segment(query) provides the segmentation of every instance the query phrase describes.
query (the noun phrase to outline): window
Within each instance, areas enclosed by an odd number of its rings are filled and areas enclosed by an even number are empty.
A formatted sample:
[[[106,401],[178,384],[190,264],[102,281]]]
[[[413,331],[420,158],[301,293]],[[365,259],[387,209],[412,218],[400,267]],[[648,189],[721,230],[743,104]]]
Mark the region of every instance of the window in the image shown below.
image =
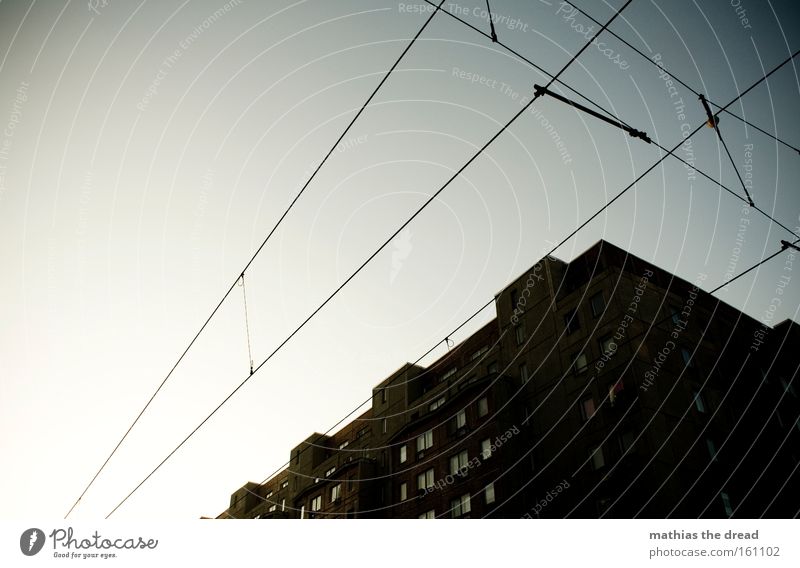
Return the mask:
[[[285,510],[285,503],[286,499],[284,498],[281,503],[281,511],[284,512]]]
[[[576,307],[571,309],[567,311],[564,315],[565,330],[568,335],[580,329],[580,323]]]
[[[491,447],[492,447],[491,440],[488,438],[481,441],[481,457],[485,460],[489,458],[492,454]]]
[[[435,510],[430,510],[418,516],[419,519],[435,519]]]
[[[687,368],[692,366],[691,361],[691,354],[689,350],[685,348],[681,348],[681,353],[684,364]]]
[[[336,467],[334,465],[325,472],[325,477],[328,478],[336,471]]]
[[[445,397],[442,397],[437,400],[429,404],[429,411],[433,411],[437,409],[443,405],[445,403],[446,399]]]
[[[407,447],[408,446],[404,445],[400,447],[399,452],[399,459],[400,463],[405,463],[407,460]]]
[[[525,329],[524,322],[520,322],[515,328],[515,336],[517,345],[522,345],[525,340]]]
[[[605,465],[604,455],[603,453],[602,446],[595,449],[591,454],[591,465],[593,470],[597,470],[601,468]]]
[[[457,367],[453,367],[447,371],[440,377],[439,382],[443,382],[449,378],[450,377],[456,374],[457,370]]]
[[[288,480],[285,480],[281,483],[280,488],[283,489],[287,488],[289,484]]]
[[[457,430],[466,426],[466,413],[464,408],[456,414],[455,419],[455,426]]]
[[[619,443],[620,453],[621,455],[626,453],[633,445],[634,441],[634,436],[632,432],[628,431],[621,434],[618,439]]]
[[[706,404],[702,393],[698,388],[693,391],[693,399],[696,410],[701,413],[706,413]]]
[[[359,439],[367,435],[369,429],[368,427],[364,427],[360,429],[359,429],[356,434],[356,439]]]
[[[265,499],[268,499],[272,497],[273,493],[273,491],[269,491],[265,496]]]
[[[733,511],[731,503],[729,496],[726,492],[721,492],[720,497],[726,514],[729,518],[733,515]]]
[[[590,303],[592,315],[596,318],[602,314],[605,308],[605,302],[602,291],[596,294],[590,298]]]
[[[450,457],[450,473],[453,475],[457,474],[461,468],[468,468],[468,464],[469,460],[467,450],[463,450],[455,455]]]
[[[797,396],[796,392],[793,385],[787,382],[785,377],[780,377],[780,382],[784,392],[787,392],[796,398]]]
[[[277,505],[272,505],[268,508],[268,512],[275,512],[277,508]]]
[[[573,370],[576,375],[584,372],[588,369],[588,364],[586,354],[582,352],[573,355]]]
[[[418,490],[424,490],[428,488],[433,487],[434,483],[434,470],[435,469],[431,468],[422,473],[418,474],[417,479],[417,486]]]
[[[387,401],[387,397],[386,388],[382,388],[381,391],[381,403],[386,403]]]
[[[428,430],[422,434],[417,437],[416,446],[417,444],[417,452],[423,451],[432,447],[433,443],[432,430]]]
[[[600,343],[600,348],[602,353],[607,355],[611,354],[616,350],[617,346],[613,339],[613,335],[608,337],[600,340],[599,345]]]
[[[407,498],[407,484],[408,483],[404,482],[400,484],[399,491],[399,497],[400,501],[405,501]]]
[[[346,440],[339,444],[339,449],[343,449],[346,448],[349,444],[349,440]]]
[[[512,310],[513,310],[517,308],[518,300],[518,293],[516,289],[512,289],[510,294],[511,306]]]
[[[483,397],[478,400],[478,417],[482,417],[487,415],[489,411],[488,406],[488,401],[487,397]]]
[[[347,480],[347,489],[348,491],[352,491],[354,489],[355,479],[354,477],[349,477]]]
[[[714,442],[710,438],[706,438],[706,444],[710,457],[712,461],[717,462],[718,460],[717,455],[717,451]]]
[[[458,498],[451,501],[450,505],[453,518],[457,518],[467,514],[471,512],[470,499],[470,494],[465,494]]]
[[[674,305],[670,307],[671,315],[671,319],[673,323],[673,324],[677,325],[680,321],[680,308]]]
[[[495,494],[494,483],[491,483],[486,486],[484,493],[485,497],[485,504],[489,505],[495,502]]]
[[[491,374],[492,373],[497,373],[498,371],[498,363],[496,361],[490,362],[487,367],[487,372]]]
[[[470,361],[475,360],[482,356],[484,353],[488,352],[489,348],[488,346],[484,346],[470,356]]]
[[[594,414],[596,410],[593,398],[587,398],[582,401],[580,406],[581,410],[581,417],[584,422],[590,419]]]
[[[331,502],[335,502],[341,498],[342,489],[341,484],[342,483],[338,483],[331,488]]]
[[[382,433],[385,434],[387,433],[388,429],[388,421],[385,417],[382,421]]]
[[[526,364],[522,364],[521,366],[520,364],[519,370],[520,376],[523,383],[523,384],[528,382],[529,375],[528,373],[528,369]]]
[[[321,510],[322,502],[322,497],[323,496],[319,495],[313,498],[311,502],[311,511],[315,512]]]

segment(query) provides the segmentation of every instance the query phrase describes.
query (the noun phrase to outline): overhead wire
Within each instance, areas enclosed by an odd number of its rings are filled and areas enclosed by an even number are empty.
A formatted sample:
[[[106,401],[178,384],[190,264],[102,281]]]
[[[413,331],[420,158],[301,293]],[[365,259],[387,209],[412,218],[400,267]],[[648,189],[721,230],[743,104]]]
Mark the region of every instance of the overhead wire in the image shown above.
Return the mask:
[[[695,95],[699,97],[702,94],[676,76],[665,67],[662,62],[660,64],[612,30],[609,30],[609,34],[613,36],[657,68],[680,84]],[[790,149],[800,154],[800,148],[797,147],[783,140],[776,135],[767,131],[739,116],[727,108],[723,108],[717,103],[709,99],[705,99],[711,104],[721,109],[717,112],[722,112],[740,121],[746,125],[758,131]],[[593,17],[574,3],[570,5],[590,20],[599,25],[599,22]]]
[[[435,192],[391,235],[346,279],[254,369],[253,373],[247,377],[223,399],[221,403],[208,415],[125,497],[106,515],[107,519],[117,510],[154,474],[223,406],[287,343],[354,278],[409,224],[443,191],[531,106],[538,97],[535,93],[529,101],[482,146]],[[549,87],[591,44],[622,12],[633,0],[627,0],[581,49],[572,56],[569,60],[551,79],[547,84],[545,88]],[[440,9],[442,1],[426,22],[426,26],[430,20]],[[415,38],[421,33],[425,26],[422,27]],[[406,49],[410,49],[410,44]],[[315,172],[319,170],[320,165]]]
[[[438,12],[445,0],[441,0],[413,37],[357,112],[314,170],[301,188],[240,272],[240,275],[244,274],[254,261],[321,169],[382,87],[417,40]],[[239,281],[241,277],[237,276],[181,354],[167,374],[155,390],[111,452],[65,515],[66,520],[89,490],[159,393],[196,341],[206,328]]]
[[[736,198],[749,204],[747,200],[725,185],[719,180],[714,178],[695,165],[688,162],[672,151],[671,152],[655,140],[651,140],[652,144],[693,170]],[[609,118],[611,123],[618,123],[622,129],[636,130],[621,118],[598,103],[562,80],[557,78],[556,82],[602,112]],[[551,73],[501,41],[497,41],[496,44],[547,77],[554,77]],[[442,10],[443,14],[447,15],[486,38],[491,39],[489,35],[466,20],[446,10]],[[755,204],[751,207],[762,215],[794,236],[800,237],[795,231],[773,217]],[[718,112],[727,112],[728,105]],[[424,0],[427,4],[434,5],[430,0]],[[606,30],[616,37],[612,30]],[[714,105],[721,108],[719,104]]]

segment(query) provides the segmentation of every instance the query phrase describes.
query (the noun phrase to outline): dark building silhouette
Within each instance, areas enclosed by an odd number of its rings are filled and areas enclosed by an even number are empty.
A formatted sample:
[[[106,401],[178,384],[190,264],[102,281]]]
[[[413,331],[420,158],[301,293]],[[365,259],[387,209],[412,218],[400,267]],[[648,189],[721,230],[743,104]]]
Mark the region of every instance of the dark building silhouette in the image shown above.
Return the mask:
[[[232,495],[230,507],[217,518],[391,518],[471,517],[536,518],[793,517],[799,509],[800,407],[794,383],[800,360],[798,325],[788,320],[769,328],[701,290],[705,274],[688,283],[602,240],[569,264],[547,256],[511,283],[495,297],[496,318],[427,367],[406,364],[374,388],[371,408],[333,435],[312,434],[290,452],[290,466],[264,484],[248,483]]]

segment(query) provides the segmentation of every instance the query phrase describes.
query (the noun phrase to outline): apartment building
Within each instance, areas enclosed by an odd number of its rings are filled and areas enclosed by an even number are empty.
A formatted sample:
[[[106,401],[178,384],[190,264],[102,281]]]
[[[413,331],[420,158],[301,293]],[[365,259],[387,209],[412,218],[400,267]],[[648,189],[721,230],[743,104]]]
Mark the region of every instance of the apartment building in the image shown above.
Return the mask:
[[[800,459],[800,405],[794,380],[800,363],[798,324],[788,321],[768,327],[701,290],[707,277],[700,272],[692,282],[685,281],[602,240],[568,264],[553,257],[543,258],[495,296],[495,318],[427,367],[407,363],[373,389],[371,408],[332,435],[313,434],[290,451],[290,466],[264,484],[248,483],[232,495],[230,507],[218,518],[536,518],[792,517],[800,505],[790,497],[800,490],[797,464]]]

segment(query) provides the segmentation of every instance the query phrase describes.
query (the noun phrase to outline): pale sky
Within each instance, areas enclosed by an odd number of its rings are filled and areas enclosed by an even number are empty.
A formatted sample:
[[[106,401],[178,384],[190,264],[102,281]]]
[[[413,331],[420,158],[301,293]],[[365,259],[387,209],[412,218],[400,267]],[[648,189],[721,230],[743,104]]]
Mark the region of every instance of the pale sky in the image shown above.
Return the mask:
[[[5,464],[0,505],[2,518],[63,516],[317,164],[425,20],[427,4],[368,0],[88,2],[2,0],[0,8],[0,453]],[[658,149],[547,97],[512,126],[115,514],[115,518],[194,518],[226,509],[230,493],[247,481],[260,481],[285,463],[291,448],[314,431],[324,431],[370,395],[370,389],[405,362],[415,360],[660,157]],[[458,21],[437,14],[246,274],[253,357],[257,365],[343,280],[497,131],[546,78]],[[670,159],[554,254],[568,261],[602,237],[692,282],[702,272],[709,290],[778,249],[789,234],[703,178],[689,179],[682,165]],[[795,2],[736,2],[635,0],[610,28],[649,55],[660,54],[667,68],[715,102],[725,104],[800,47],[799,9]],[[102,518],[249,373],[241,289],[237,287],[75,512],[74,518]],[[616,39],[604,33],[561,78],[667,148],[681,140],[682,124],[698,125],[706,116],[696,97],[681,86],[673,98],[657,70]],[[800,233],[800,155],[724,114],[719,125],[741,174],[751,174],[753,200],[781,222]],[[585,43],[589,21],[556,1],[492,0],[500,40],[553,73]],[[783,68],[730,110],[800,147],[797,61]],[[771,306],[787,256],[782,255],[717,295],[760,320]],[[741,186],[712,129],[704,129],[691,140],[696,165],[741,195]],[[799,319],[800,276],[793,275],[773,320]],[[488,32],[484,1],[464,1],[443,6]],[[623,2],[580,1],[579,6],[604,23]],[[488,311],[452,339],[461,340],[494,315]],[[749,224],[737,238],[743,216]]]

